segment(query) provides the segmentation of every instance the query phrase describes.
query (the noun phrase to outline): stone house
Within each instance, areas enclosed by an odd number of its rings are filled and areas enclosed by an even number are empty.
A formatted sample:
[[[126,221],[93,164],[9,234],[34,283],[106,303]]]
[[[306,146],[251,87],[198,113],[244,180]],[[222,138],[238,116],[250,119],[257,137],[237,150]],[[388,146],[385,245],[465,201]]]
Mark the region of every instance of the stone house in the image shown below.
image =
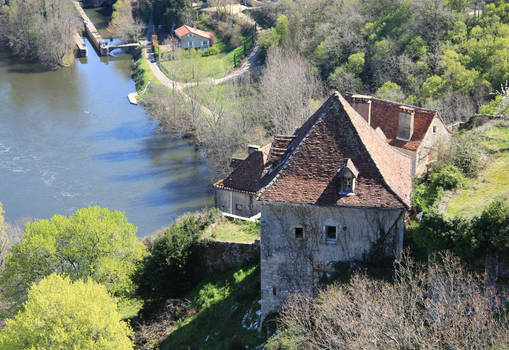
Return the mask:
[[[352,94],[346,93],[345,98],[350,104],[368,123],[374,129],[385,137],[388,144],[404,154],[412,160],[412,175],[419,175],[426,171],[426,165],[436,160],[438,147],[442,144],[449,141],[451,134],[437,111],[375,98],[370,96]]]
[[[291,292],[313,293],[321,277],[330,270],[334,263],[353,261],[390,262],[402,252],[405,214],[410,206],[412,160],[386,142],[386,137],[372,127],[339,93],[335,93],[299,128],[281,151],[277,162],[273,164],[270,178],[263,178],[265,182],[256,197],[261,203],[261,276],[262,318],[279,309]]]
[[[437,150],[441,143],[446,142],[450,139],[451,134],[437,111],[374,98],[370,96],[347,94],[343,97],[350,105],[385,142],[398,152],[410,159],[412,165],[409,174],[414,175],[423,173],[430,162],[436,160]],[[258,195],[269,182],[277,175],[284,157],[288,155],[287,149],[298,133],[298,129],[294,135],[279,135],[275,137],[273,142],[261,148],[257,146],[248,146],[248,155],[246,159],[232,159],[231,166],[233,170],[228,177],[214,184],[215,195],[215,206],[224,212],[244,217],[251,217],[261,212],[261,204],[256,199]]]
[[[192,27],[186,25],[182,25],[182,26],[174,30],[176,36],[179,41],[179,47],[185,49],[195,48],[196,49],[200,48],[202,49],[206,49],[211,46],[214,42],[214,37],[213,33],[205,31]]]

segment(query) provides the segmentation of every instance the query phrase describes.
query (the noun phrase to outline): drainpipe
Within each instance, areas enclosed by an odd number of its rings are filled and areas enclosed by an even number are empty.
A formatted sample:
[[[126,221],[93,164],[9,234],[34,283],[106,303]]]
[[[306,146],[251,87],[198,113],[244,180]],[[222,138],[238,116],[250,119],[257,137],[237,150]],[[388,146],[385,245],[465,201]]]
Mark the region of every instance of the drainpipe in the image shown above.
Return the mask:
[[[230,214],[233,214],[233,204],[232,193],[234,192],[230,191]]]

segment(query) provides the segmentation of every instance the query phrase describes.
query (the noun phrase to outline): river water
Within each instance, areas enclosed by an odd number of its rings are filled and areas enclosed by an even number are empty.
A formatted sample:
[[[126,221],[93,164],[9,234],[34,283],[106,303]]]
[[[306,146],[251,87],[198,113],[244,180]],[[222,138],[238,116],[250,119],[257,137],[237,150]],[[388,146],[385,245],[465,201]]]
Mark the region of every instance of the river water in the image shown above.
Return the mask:
[[[193,146],[186,142],[158,132],[157,125],[142,107],[128,104],[127,94],[136,90],[130,75],[131,56],[127,55],[108,58],[99,58],[88,43],[89,59],[78,59],[73,67],[48,72],[33,64],[21,63],[0,47],[0,199],[6,212],[6,219],[12,223],[21,222],[29,218],[48,218],[55,214],[69,215],[78,208],[96,205],[125,212],[129,220],[139,228],[138,235],[143,236],[171,223],[181,213],[212,205],[207,167]]]

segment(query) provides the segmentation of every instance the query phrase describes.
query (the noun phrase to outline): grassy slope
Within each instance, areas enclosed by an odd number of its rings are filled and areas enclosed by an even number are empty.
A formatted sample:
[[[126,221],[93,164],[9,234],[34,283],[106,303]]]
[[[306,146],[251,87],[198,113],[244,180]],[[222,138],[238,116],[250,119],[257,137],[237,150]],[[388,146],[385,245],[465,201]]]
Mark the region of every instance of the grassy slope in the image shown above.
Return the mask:
[[[212,276],[196,287],[188,296],[196,313],[192,316],[181,321],[179,327],[170,334],[161,345],[161,349],[165,350],[210,349],[224,350],[233,349],[253,349],[264,342],[255,328],[249,329],[249,325],[253,325],[256,319],[256,312],[259,308],[258,300],[260,299],[260,271],[258,265],[241,269],[232,270]]]
[[[470,180],[467,186],[449,200],[446,211],[447,215],[468,217],[479,214],[482,210],[488,206],[492,199],[498,196],[504,196],[509,197],[509,127],[497,125],[482,133],[486,136],[485,145],[489,151],[493,153],[485,168],[477,179]]]
[[[226,76],[234,67],[234,57],[239,64],[241,56],[244,52],[243,44],[236,48],[228,50],[227,46],[218,39],[218,42],[214,45],[220,53],[216,55],[206,56],[202,57],[199,55],[201,51],[195,54],[183,53],[180,58],[172,61],[164,61],[160,63],[171,77],[170,78],[181,82],[185,82],[197,80],[203,80],[207,78],[213,78],[217,79]],[[252,36],[247,36],[246,43],[248,49],[253,45]]]
[[[233,223],[235,222],[225,221],[220,224],[213,230],[202,237],[205,238],[210,238],[225,241],[241,242],[250,243],[260,238],[260,226],[254,223],[247,222]]]

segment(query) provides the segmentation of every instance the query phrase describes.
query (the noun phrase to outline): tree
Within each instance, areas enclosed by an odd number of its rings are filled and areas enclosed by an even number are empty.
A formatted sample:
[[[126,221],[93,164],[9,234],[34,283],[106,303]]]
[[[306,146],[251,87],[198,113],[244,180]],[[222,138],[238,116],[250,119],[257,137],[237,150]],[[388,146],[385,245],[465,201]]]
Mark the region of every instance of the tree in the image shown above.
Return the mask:
[[[151,243],[150,255],[146,256],[140,264],[134,276],[137,286],[137,294],[146,300],[157,301],[166,297],[180,297],[191,288],[196,279],[194,276],[198,268],[197,257],[198,240],[201,233],[201,229],[195,217],[191,216],[186,216],[166,230]]]
[[[275,47],[270,50],[267,59],[267,63],[260,81],[260,89],[261,93],[260,100],[263,118],[271,134],[285,134],[290,135],[311,115],[310,102],[313,98],[318,99],[322,97],[322,87],[319,79],[310,68],[308,62],[294,50],[287,49],[283,49]]]
[[[55,67],[62,64],[65,56],[71,54],[75,44],[73,36],[77,31],[77,21],[73,4],[67,0],[13,0],[0,7],[0,38],[4,39],[15,54],[25,58],[35,58],[41,63],[50,67]]]
[[[504,348],[508,345],[509,327],[506,313],[500,311],[503,307],[502,299],[493,287],[485,287],[481,277],[465,272],[459,259],[443,253],[429,261],[426,267],[417,265],[409,258],[396,265],[394,283],[370,278],[364,274],[355,274],[346,285],[336,284],[323,291],[314,299],[309,296],[296,294],[291,297],[284,307],[280,317],[281,327],[279,335],[270,339],[267,344],[268,350],[297,349],[452,349],[473,349]]]
[[[104,286],[92,281],[84,282],[80,280],[73,282],[67,277],[62,277],[56,274],[52,274],[30,288],[27,301],[23,304],[23,309],[12,319],[7,320],[5,328],[0,331],[0,350],[29,349],[39,349],[43,350],[58,349],[111,349],[126,350],[134,348],[129,337],[132,333],[128,325],[122,321],[115,302],[110,297]]]
[[[86,281],[92,279],[97,282],[104,284],[109,292],[116,296],[124,296],[129,294],[133,287],[130,275],[134,271],[136,263],[145,255],[144,245],[136,239],[136,227],[128,222],[124,214],[118,211],[111,211],[96,206],[78,210],[69,217],[55,215],[50,220],[45,219],[26,224],[25,233],[21,242],[12,246],[11,253],[6,262],[6,270],[1,278],[2,285],[7,289],[6,294],[14,298],[18,301],[24,299],[24,295],[31,284],[53,273],[57,273],[70,277],[72,281],[82,279]]]
[[[403,92],[401,91],[401,87],[397,84],[390,81],[387,81],[376,91],[375,96],[382,99],[385,99],[398,102],[404,102],[405,100],[405,96]]]

